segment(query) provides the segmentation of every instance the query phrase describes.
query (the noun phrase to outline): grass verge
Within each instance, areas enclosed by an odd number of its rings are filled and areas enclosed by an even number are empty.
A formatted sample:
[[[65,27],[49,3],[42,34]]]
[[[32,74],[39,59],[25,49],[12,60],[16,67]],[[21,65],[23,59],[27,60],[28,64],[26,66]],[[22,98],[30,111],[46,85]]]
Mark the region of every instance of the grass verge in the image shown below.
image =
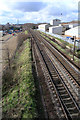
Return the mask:
[[[2,100],[3,100],[3,118],[22,118],[20,119],[29,118],[27,119],[32,118],[37,118],[38,116],[37,110],[36,107],[36,102],[35,95],[36,91],[34,82],[34,78],[32,72],[32,62],[31,57],[30,44],[29,40],[28,40],[23,43],[23,50],[19,53],[16,54],[15,61],[13,65],[15,69],[13,74],[13,78],[11,78],[12,82],[16,84],[14,86],[13,84],[6,95],[4,95],[4,96]],[[11,79],[10,78],[9,76],[8,79],[6,77],[7,81]],[[5,85],[6,87],[6,84]],[[7,92],[7,89],[6,90]]]
[[[42,37],[43,37],[48,40],[55,46],[56,46],[57,49],[64,53],[69,57],[71,58],[69,59],[73,59],[73,55],[70,51],[70,50],[62,48],[62,47],[48,38],[49,37],[44,36],[45,33],[41,32],[40,32]],[[49,36],[50,36],[58,40],[62,43],[67,46],[71,49],[73,45],[68,43],[68,42],[65,41],[58,38],[54,37],[50,35],[46,35]],[[79,58],[78,59],[75,55],[74,60],[74,61],[77,65],[78,64]]]

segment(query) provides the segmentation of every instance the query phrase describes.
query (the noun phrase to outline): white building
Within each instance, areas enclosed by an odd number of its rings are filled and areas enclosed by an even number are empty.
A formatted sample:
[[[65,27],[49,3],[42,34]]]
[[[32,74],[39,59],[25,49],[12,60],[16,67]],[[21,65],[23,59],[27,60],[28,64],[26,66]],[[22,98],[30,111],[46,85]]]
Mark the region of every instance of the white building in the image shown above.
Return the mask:
[[[48,30],[50,25],[48,24],[42,24],[38,26],[38,29],[41,30],[45,31]]]
[[[49,32],[52,33],[62,35],[62,31],[63,27],[61,26],[51,26],[53,27],[49,27]]]
[[[61,20],[57,19],[54,19],[50,21],[50,25],[57,26],[61,23]]]
[[[69,23],[69,28],[73,28],[79,25],[77,24],[79,23],[71,23],[70,25]]]
[[[72,28],[66,31],[65,30],[65,35],[71,37],[76,36],[76,39],[80,39],[80,26],[79,26]]]
[[[58,25],[63,27],[62,30],[63,31],[67,30],[68,28],[69,30],[69,25],[67,24],[60,24]]]
[[[0,31],[0,37],[2,37],[3,33],[3,31]]]

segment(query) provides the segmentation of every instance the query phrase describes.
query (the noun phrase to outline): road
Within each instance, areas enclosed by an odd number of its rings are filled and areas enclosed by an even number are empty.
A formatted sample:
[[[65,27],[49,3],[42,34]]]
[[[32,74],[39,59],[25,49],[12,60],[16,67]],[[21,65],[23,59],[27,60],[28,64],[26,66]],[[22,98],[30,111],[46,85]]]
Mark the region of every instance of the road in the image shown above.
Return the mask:
[[[2,65],[2,69],[4,69],[6,66],[7,55],[8,57],[7,53],[8,54],[7,52],[9,52],[10,59],[12,57],[17,47],[17,33],[14,37],[12,34],[8,34],[0,38],[0,65]],[[0,73],[2,71],[0,68]]]

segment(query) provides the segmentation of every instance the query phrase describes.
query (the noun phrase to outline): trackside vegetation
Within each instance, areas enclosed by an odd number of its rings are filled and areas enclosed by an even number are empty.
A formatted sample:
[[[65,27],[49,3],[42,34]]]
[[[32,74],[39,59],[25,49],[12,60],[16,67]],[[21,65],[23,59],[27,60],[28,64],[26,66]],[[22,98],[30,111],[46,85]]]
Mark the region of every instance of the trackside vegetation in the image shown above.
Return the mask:
[[[45,33],[42,32],[40,32],[41,36],[50,41],[54,46],[56,46],[56,48],[63,52],[65,54],[70,58],[73,59],[73,52],[72,52],[73,45],[63,40],[56,37],[46,34],[47,36],[45,36]],[[57,43],[48,38],[47,36],[57,39],[57,41],[59,41],[63,45],[63,47],[61,45],[58,45]],[[77,64],[79,60],[79,58],[77,58],[76,56],[74,56],[74,61]],[[79,55],[80,55],[79,52],[77,52],[75,51],[75,55],[77,55],[79,57]],[[63,48],[64,47],[64,48]],[[76,47],[75,47],[76,48]]]
[[[28,39],[25,41],[24,41],[22,46],[16,54],[15,59],[11,67],[11,71],[10,69],[4,77],[3,76],[3,81],[8,81],[10,82],[4,85],[3,86],[3,96],[2,100],[3,110],[3,118],[19,118],[23,119],[26,118],[31,119],[36,118],[38,117],[37,106],[37,102],[35,98],[36,90],[35,86],[34,79],[32,72],[32,61],[30,47],[30,40]],[[8,87],[5,86],[7,85]]]

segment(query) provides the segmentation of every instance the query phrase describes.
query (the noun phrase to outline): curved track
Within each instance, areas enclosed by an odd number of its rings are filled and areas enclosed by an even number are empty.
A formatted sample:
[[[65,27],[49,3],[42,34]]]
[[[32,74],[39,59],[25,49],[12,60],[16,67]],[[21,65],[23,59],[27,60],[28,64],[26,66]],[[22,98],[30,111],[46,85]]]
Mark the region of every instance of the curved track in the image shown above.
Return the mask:
[[[50,48],[47,48],[51,50],[49,51],[53,51],[49,44],[50,44],[47,40],[45,43],[45,39],[43,39],[37,32],[35,35],[35,32],[31,30],[29,31],[34,39],[36,45],[38,49],[39,50],[45,64],[49,74],[51,78],[50,83],[52,83],[52,87],[53,87],[57,96],[58,100],[61,105],[63,111],[65,115],[64,114],[65,118],[65,119],[69,120],[78,119],[79,117],[80,109],[72,95],[67,86],[63,80],[59,73],[52,62],[49,57],[46,53],[45,49],[42,44],[46,45],[46,46]],[[53,54],[56,54],[56,58],[58,56],[59,61],[62,61],[62,57],[63,59],[62,55],[60,58],[59,52],[58,54],[56,51],[55,49]],[[63,65],[65,64],[69,64],[67,62],[63,61]],[[66,66],[66,69],[70,69],[69,66],[70,65]],[[72,70],[71,70],[67,72],[71,72],[69,73],[72,74]],[[80,85],[76,82],[78,85],[78,86]],[[72,76],[74,77],[73,74]],[[77,77],[76,80],[77,82]]]
[[[39,33],[35,33],[38,35],[39,39],[42,39],[44,43],[52,53],[53,55],[54,53],[54,55],[57,59],[63,66],[68,72],[71,76],[73,78],[74,84],[76,84],[77,87],[80,88],[80,70],[77,70],[77,72],[74,66],[73,68],[73,65],[63,56],[60,52],[52,43],[45,39],[41,36],[40,35]]]

